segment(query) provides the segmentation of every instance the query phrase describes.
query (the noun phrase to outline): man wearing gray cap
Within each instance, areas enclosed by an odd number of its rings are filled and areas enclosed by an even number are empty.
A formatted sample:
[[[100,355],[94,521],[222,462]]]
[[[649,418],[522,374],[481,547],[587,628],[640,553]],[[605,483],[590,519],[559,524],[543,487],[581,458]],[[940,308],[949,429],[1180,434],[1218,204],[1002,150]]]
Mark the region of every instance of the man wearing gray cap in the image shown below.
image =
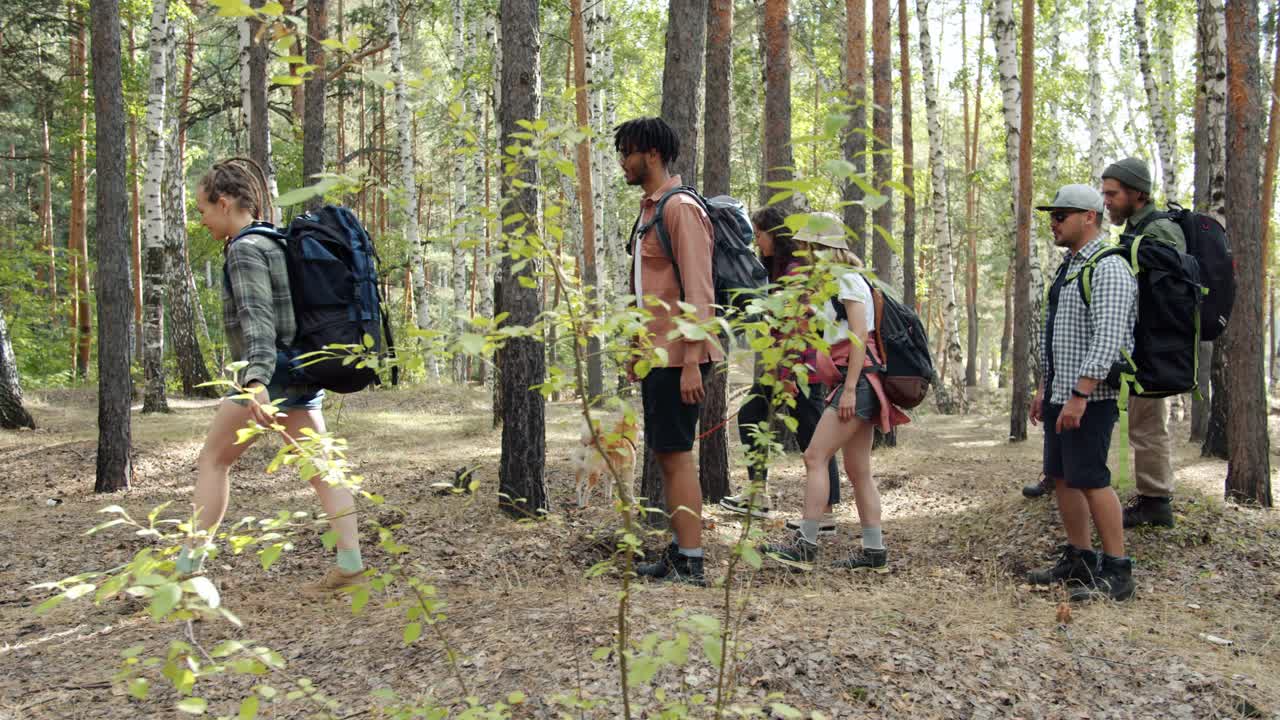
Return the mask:
[[[1096,190],[1082,184],[1062,186],[1051,203],[1036,208],[1049,213],[1055,246],[1066,250],[1049,292],[1042,337],[1041,366],[1043,373],[1029,411],[1032,424],[1044,423],[1043,472],[1052,481],[1067,536],[1056,565],[1027,574],[1029,583],[1040,585],[1067,583],[1072,601],[1104,598],[1127,600],[1135,593],[1131,560],[1125,556],[1122,506],[1111,486],[1107,458],[1112,432],[1118,418],[1117,391],[1104,382],[1113,366],[1133,345],[1133,329],[1136,321],[1138,285],[1123,258],[1109,255],[1096,262],[1092,276],[1091,302],[1087,305],[1079,288],[1079,273],[1089,259],[1104,248],[1102,222],[1103,200]],[[1092,550],[1091,517],[1102,541],[1101,555]]]
[[[1148,525],[1171,527],[1175,523],[1170,502],[1173,491],[1172,438],[1167,422],[1168,407],[1165,398],[1148,398],[1133,396],[1129,403],[1129,440],[1133,450],[1137,493],[1124,509],[1124,524],[1126,528]],[[1186,252],[1186,242],[1180,226],[1168,218],[1151,218],[1156,209],[1151,199],[1152,182],[1148,165],[1140,159],[1131,157],[1113,163],[1104,170],[1102,192],[1112,224],[1123,226],[1124,235],[1154,238],[1173,245],[1181,252]]]

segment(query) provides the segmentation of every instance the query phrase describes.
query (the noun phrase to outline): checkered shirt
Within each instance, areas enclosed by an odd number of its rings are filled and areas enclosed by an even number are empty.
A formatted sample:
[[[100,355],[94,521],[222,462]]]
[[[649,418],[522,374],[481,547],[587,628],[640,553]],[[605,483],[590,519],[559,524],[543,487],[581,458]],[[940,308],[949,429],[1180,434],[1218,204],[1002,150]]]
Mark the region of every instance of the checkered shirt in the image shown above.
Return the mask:
[[[238,374],[238,382],[243,386],[256,379],[264,385],[269,384],[275,369],[277,349],[286,348],[292,343],[296,332],[296,322],[291,299],[285,254],[277,241],[258,234],[249,234],[231,243],[225,250],[226,271],[223,292],[223,318],[227,341],[232,358],[248,363]]]
[[[1133,332],[1137,317],[1138,284],[1123,258],[1116,256],[1104,258],[1093,269],[1091,303],[1086,307],[1079,286],[1080,278],[1076,276],[1090,257],[1106,246],[1099,237],[1086,245],[1077,253],[1067,252],[1063,260],[1070,280],[1064,284],[1059,295],[1054,319],[1052,345],[1047,337],[1048,322],[1042,327],[1041,368],[1049,368],[1048,354],[1052,349],[1053,385],[1047,389],[1048,402],[1055,404],[1066,404],[1080,376],[1100,380],[1090,397],[1090,402],[1116,398],[1119,393],[1104,381],[1115,362],[1122,359],[1121,351],[1132,352]]]

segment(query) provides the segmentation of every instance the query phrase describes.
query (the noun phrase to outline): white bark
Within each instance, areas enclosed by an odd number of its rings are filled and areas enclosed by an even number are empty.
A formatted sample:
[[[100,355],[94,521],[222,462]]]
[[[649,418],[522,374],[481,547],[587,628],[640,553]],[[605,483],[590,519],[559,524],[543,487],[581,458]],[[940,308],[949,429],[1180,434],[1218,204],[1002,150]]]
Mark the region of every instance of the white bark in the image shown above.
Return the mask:
[[[592,141],[591,178],[597,283],[597,292],[603,304],[612,285],[609,258],[610,243],[606,242],[607,235],[604,178],[606,164],[612,161],[610,134],[604,124],[605,104],[605,86],[609,78],[603,71],[602,64],[604,57],[605,37],[604,33],[607,20],[607,0],[600,0],[591,4],[584,14],[586,42],[586,67],[589,92],[589,123],[593,136]]]
[[[485,19],[485,46],[493,48],[492,63],[493,84],[488,94],[490,125],[496,129],[498,114],[497,100],[500,88],[500,70],[499,66],[501,54],[498,43],[498,25],[496,17],[492,11],[487,11]],[[478,314],[485,318],[492,318],[494,314],[494,268],[489,264],[490,256],[490,247],[496,240],[501,224],[487,219],[490,225],[489,238],[483,250],[481,280]],[[488,147],[488,152],[494,154],[499,142],[494,140]],[[497,159],[493,161],[500,167],[501,155],[493,155]],[[491,187],[490,197],[494,197],[496,188]],[[490,139],[486,136],[481,142],[490,143]],[[495,130],[494,137],[498,138],[500,134]]]
[[[416,210],[418,203],[418,194],[412,137],[412,120],[407,97],[407,87],[404,74],[399,24],[399,0],[386,0],[387,29],[391,55],[396,121],[406,216],[405,236],[412,253],[411,264],[411,274],[416,306],[416,323],[419,330],[430,327],[430,308],[423,263],[424,248],[420,236]]]
[[[174,35],[169,25],[167,0],[155,0],[152,11],[149,41],[149,81],[147,107],[144,124],[147,152],[143,191],[143,237],[145,264],[143,342],[143,362],[145,383],[144,412],[168,411],[165,393],[164,355],[165,225],[162,190],[166,150],[164,127],[168,81],[167,59],[173,51]]]
[[[931,200],[935,246],[935,251],[942,262],[942,273],[939,279],[942,296],[947,374],[937,392],[937,402],[940,411],[945,413],[964,412],[967,397],[964,388],[964,359],[960,338],[955,287],[955,272],[951,234],[947,214],[947,198],[942,127],[940,121],[929,26],[929,0],[917,0],[917,20],[919,27],[919,45],[924,86],[929,143],[929,161],[931,173]]]
[[[460,334],[463,330],[467,311],[466,260],[467,221],[471,214],[471,209],[468,203],[467,158],[461,151],[455,151],[453,169],[452,223],[450,285],[453,293],[452,314],[454,331]],[[452,0],[453,35],[453,57],[452,80],[458,94],[454,101],[461,109],[454,121],[460,126],[466,117],[466,92],[463,86],[465,79],[465,59],[468,55],[464,41],[465,21],[461,0]],[[460,358],[455,358],[452,369],[453,377],[456,382],[463,382],[462,371],[464,366]],[[461,137],[461,127],[457,131]]]
[[[1224,0],[1203,0],[1214,21],[1202,24],[1204,50],[1205,112],[1207,137],[1206,148],[1209,181],[1206,195],[1207,211],[1221,222],[1225,223],[1225,179],[1226,107],[1226,74],[1227,70],[1225,40],[1226,29]]]
[[[1102,138],[1103,122],[1103,107],[1101,74],[1099,68],[1099,57],[1105,47],[1101,23],[1089,24],[1087,55],[1089,86],[1089,107],[1088,122],[1089,144],[1089,162],[1091,185],[1095,187],[1101,187],[1101,174],[1105,167],[1105,162]],[[1087,0],[1086,18],[1098,18],[1098,0]]]
[[[1147,32],[1147,21],[1146,0],[1135,0],[1134,18],[1139,62],[1145,88],[1153,133],[1158,149],[1166,200],[1177,200],[1176,174],[1177,166],[1176,148],[1165,106],[1157,89],[1157,81],[1152,64],[1152,57]],[[1165,65],[1169,58],[1164,58]]]
[[[248,18],[241,18],[238,23],[239,88],[241,100],[240,109],[241,126],[246,138],[249,131],[251,110],[250,85],[250,74],[249,65],[250,61],[251,31]],[[246,154],[248,145],[246,143]]]

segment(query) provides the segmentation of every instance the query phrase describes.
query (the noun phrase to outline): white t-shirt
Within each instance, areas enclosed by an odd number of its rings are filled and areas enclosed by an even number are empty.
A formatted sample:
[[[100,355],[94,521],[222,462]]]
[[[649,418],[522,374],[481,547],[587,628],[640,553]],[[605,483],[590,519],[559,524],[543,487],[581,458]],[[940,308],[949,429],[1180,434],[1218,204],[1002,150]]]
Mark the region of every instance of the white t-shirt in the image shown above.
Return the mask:
[[[874,307],[871,288],[868,282],[859,273],[847,273],[839,278],[837,301],[842,303],[846,300],[861,304],[866,318],[867,332],[874,330]],[[821,313],[828,321],[824,334],[825,341],[831,345],[849,338],[850,332],[848,322],[837,322],[835,311],[829,300],[821,309]]]

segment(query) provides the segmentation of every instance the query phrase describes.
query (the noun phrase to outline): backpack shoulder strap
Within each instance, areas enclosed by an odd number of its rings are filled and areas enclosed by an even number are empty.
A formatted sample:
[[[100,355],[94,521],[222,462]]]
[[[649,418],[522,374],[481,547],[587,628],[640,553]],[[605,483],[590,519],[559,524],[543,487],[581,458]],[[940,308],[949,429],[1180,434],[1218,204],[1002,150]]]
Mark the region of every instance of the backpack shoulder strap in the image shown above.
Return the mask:
[[[663,217],[667,201],[676,194],[685,194],[693,198],[703,211],[707,213],[707,206],[705,201],[694,187],[682,185],[668,191],[659,199],[653,218],[641,227],[638,216],[636,223],[636,227],[633,233],[633,238],[646,234],[651,227],[657,231],[659,241],[666,255],[673,266],[680,293],[680,300],[684,302],[685,296],[683,284],[679,266],[674,254],[673,245],[669,234],[666,229]]]
[[[1130,272],[1134,272],[1137,250],[1140,244],[1140,235],[1127,251],[1125,247],[1117,245],[1105,247],[1086,260],[1082,268],[1074,274],[1068,276],[1067,282],[1077,278],[1081,297],[1087,307],[1091,304],[1092,286],[1092,277],[1095,269],[1100,262],[1107,257],[1118,256],[1125,260],[1126,264],[1129,264]],[[1129,258],[1124,257],[1131,253],[1133,257],[1132,264]]]

